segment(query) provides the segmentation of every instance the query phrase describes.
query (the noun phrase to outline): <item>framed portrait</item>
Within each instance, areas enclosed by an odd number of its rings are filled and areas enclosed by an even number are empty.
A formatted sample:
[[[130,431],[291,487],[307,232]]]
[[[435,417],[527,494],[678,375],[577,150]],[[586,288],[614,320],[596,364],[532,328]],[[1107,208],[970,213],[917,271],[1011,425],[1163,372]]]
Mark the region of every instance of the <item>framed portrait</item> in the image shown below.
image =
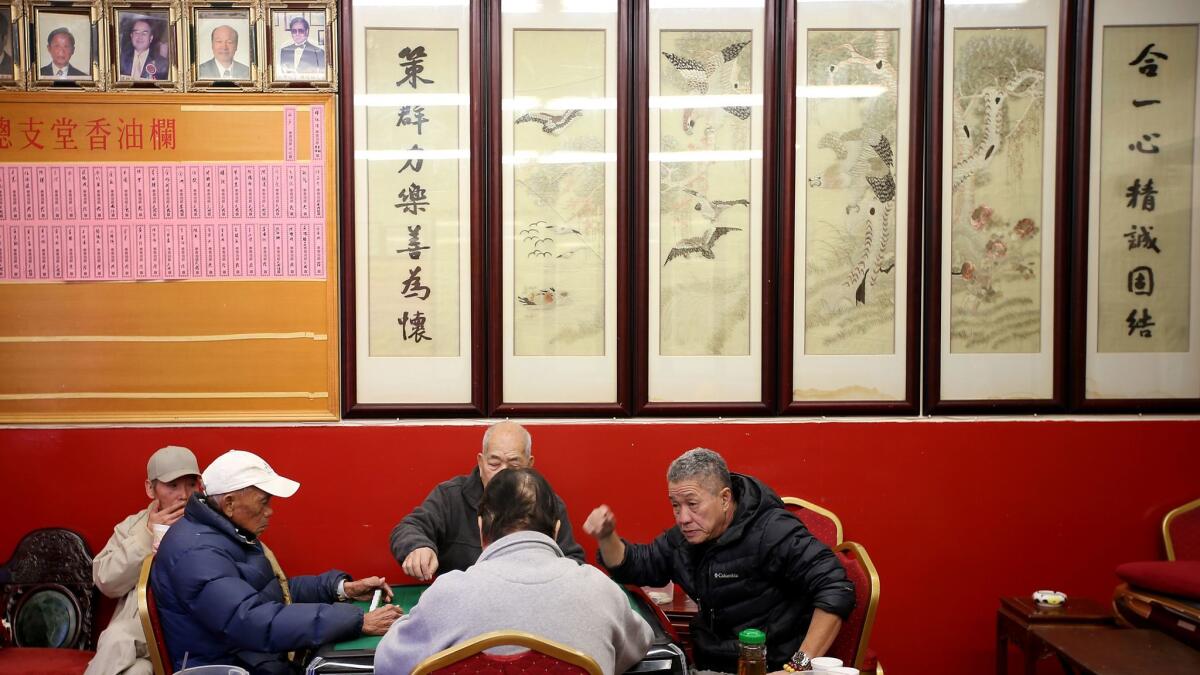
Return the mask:
[[[267,8],[266,48],[270,58],[270,67],[267,71],[269,84],[273,87],[334,87],[337,49],[334,31],[329,28],[335,17],[335,5],[314,4],[308,5],[290,4],[284,7],[271,6]]]
[[[485,413],[483,299],[483,162],[471,160],[486,156],[481,129],[488,113],[477,104],[483,85],[482,4],[432,0],[417,12],[399,12],[387,5],[355,4],[351,21],[342,22],[340,42],[349,47],[341,64],[341,80],[352,84],[342,97],[343,133],[352,135],[353,143],[343,144],[343,323],[346,347],[342,373],[346,416],[475,415]]]
[[[639,97],[632,106],[639,111],[635,136],[647,140],[634,148],[637,156],[647,158],[646,166],[635,168],[637,182],[644,186],[645,203],[634,203],[637,278],[642,330],[635,340],[636,411],[654,414],[761,414],[773,411],[775,388],[775,321],[773,281],[769,276],[774,256],[774,234],[763,224],[773,222],[776,143],[764,142],[775,135],[775,3],[743,2],[702,6],[674,2],[651,6],[641,35],[648,61],[637,64]]]
[[[1051,412],[1065,409],[1066,193],[1064,179],[1069,161],[1066,109],[1073,42],[1072,3],[1065,0],[1034,0],[1018,4],[984,4],[947,0],[934,5],[933,59],[930,191],[926,304],[925,404],[927,412]]]
[[[1073,297],[1080,298],[1073,316],[1074,373],[1073,404],[1076,409],[1112,412],[1200,412],[1200,173],[1200,4],[1149,0],[1132,5],[1108,0],[1088,0],[1081,7],[1080,71],[1075,129],[1080,158],[1076,175],[1076,260]]]
[[[101,75],[101,44],[99,26],[102,19],[98,3],[78,3],[70,4],[56,3],[52,5],[35,4],[30,6],[33,24],[30,31],[34,44],[30,45],[32,79],[36,87],[100,88],[104,84]]]
[[[256,29],[257,15],[256,4],[222,3],[220,7],[191,5],[191,32],[189,40],[190,61],[189,65],[191,86],[199,88],[227,89],[232,88],[255,89],[260,83],[258,38]]]
[[[916,413],[918,374],[922,168],[926,4],[923,0],[793,1],[785,4],[784,31],[786,52],[782,91],[789,92],[783,117],[784,187],[781,245],[780,314],[781,354],[779,395],[782,412],[799,414]]]
[[[24,21],[22,5],[16,2],[9,4],[0,4],[0,88],[18,88],[24,85],[24,55],[28,51],[23,48],[22,37],[28,33],[20,29]]]
[[[494,415],[582,412],[625,414],[629,413],[627,340],[624,298],[627,224],[621,205],[628,143],[618,122],[624,101],[619,44],[628,39],[620,28],[632,2],[596,0],[581,13],[576,2],[548,0],[536,14],[498,2],[500,25],[499,80],[495,83],[505,104],[499,110],[499,145],[488,156],[499,179],[500,229],[492,232],[490,259],[502,262],[493,267],[489,283],[491,316],[489,341],[500,373],[490,381]]]
[[[173,6],[131,5],[113,5],[109,22],[111,39],[110,44],[110,86],[117,88],[150,88],[179,89],[179,43],[177,37],[179,16]]]

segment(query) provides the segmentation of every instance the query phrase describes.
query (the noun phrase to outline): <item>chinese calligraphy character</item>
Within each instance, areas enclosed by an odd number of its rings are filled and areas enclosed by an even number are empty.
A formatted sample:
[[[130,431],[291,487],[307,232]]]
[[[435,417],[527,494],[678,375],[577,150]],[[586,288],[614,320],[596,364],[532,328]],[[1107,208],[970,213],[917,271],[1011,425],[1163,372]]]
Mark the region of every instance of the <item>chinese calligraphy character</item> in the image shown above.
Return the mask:
[[[1154,57],[1164,60],[1168,60],[1168,56],[1164,53],[1151,51],[1156,43],[1150,43],[1141,51],[1135,59],[1127,65],[1136,66],[1141,64],[1137,70],[1147,77],[1156,77],[1158,73],[1158,65]]]
[[[414,215],[424,212],[429,204],[427,197],[427,191],[421,186],[415,182],[410,184],[410,187],[401,191],[398,195],[399,203],[395,204],[395,208],[401,208],[407,213]]]
[[[1158,99],[1134,99],[1132,102],[1133,106],[1138,108],[1150,105],[1159,104],[1162,102]]]
[[[1143,186],[1139,178],[1135,178],[1134,183],[1127,188],[1126,195],[1128,200],[1127,205],[1128,208],[1138,208],[1138,198],[1142,196],[1142,210],[1149,211],[1154,211],[1156,202],[1155,197],[1158,191],[1154,186],[1154,179],[1149,177]]]
[[[421,250],[428,250],[431,246],[420,246],[420,231],[422,227],[420,224],[408,225],[409,241],[409,247],[405,249],[398,249],[396,253],[407,253],[412,260],[420,260]]]
[[[419,82],[423,84],[433,84],[432,80],[420,77],[420,73],[424,71],[423,61],[427,56],[424,46],[418,46],[414,48],[404,47],[398,54],[400,61],[400,67],[404,69],[404,77],[395,83],[397,87],[402,87],[407,83],[415,90]]]
[[[1153,296],[1154,286],[1153,270],[1146,266],[1138,266],[1129,272],[1127,279],[1127,290],[1135,295],[1146,296]]]
[[[424,106],[401,106],[398,113],[398,118],[396,126],[416,126],[418,135],[422,135],[423,126],[428,120],[424,113],[425,109]]]
[[[29,119],[21,123],[22,129],[26,139],[26,145],[21,148],[34,147],[38,149],[44,149],[44,146],[38,143],[37,139],[41,132],[40,126],[44,123],[41,120],[34,120],[31,116]]]
[[[72,118],[62,117],[57,120],[53,123],[52,128],[56,137],[56,149],[79,149],[72,134],[78,125]]]
[[[1135,330],[1139,330],[1139,336],[1148,338],[1152,336],[1151,327],[1155,325],[1150,314],[1146,308],[1142,308],[1142,315],[1139,319],[1137,316],[1137,310],[1135,307],[1129,314],[1126,319],[1128,327],[1128,335],[1132,336]]]
[[[119,147],[126,149],[141,149],[144,147],[143,142],[143,125],[137,122],[136,118],[132,118],[128,123],[119,118],[118,123],[119,127],[119,131],[117,139]]]
[[[426,317],[422,312],[418,311],[410,317],[409,313],[406,310],[401,317],[396,320],[402,329],[402,338],[406,341],[411,340],[418,344],[423,340],[430,340],[434,339],[426,335],[425,327]],[[411,333],[409,328],[411,324]]]
[[[151,140],[153,149],[157,150],[166,149],[175,149],[175,118],[153,118],[151,126]]]
[[[1129,150],[1134,150],[1146,154],[1156,154],[1160,152],[1160,148],[1151,141],[1155,138],[1159,138],[1160,134],[1155,132],[1150,134],[1143,134],[1141,140],[1137,141],[1136,144],[1132,143],[1128,146]],[[1143,142],[1148,143],[1149,147],[1143,147]]]
[[[107,150],[107,140],[110,130],[106,118],[100,118],[98,119],[90,120],[87,124],[91,125],[88,130],[87,135],[89,139],[89,148],[93,150]]]
[[[1144,248],[1152,250],[1156,253],[1161,253],[1157,243],[1157,238],[1150,233],[1154,226],[1144,226],[1130,225],[1130,232],[1123,235],[1127,240],[1128,246],[1128,250],[1133,250],[1139,248]]]
[[[427,286],[422,285],[420,275],[422,268],[419,266],[409,270],[409,277],[404,282],[402,290],[402,294],[407,298],[412,298],[420,296],[419,300],[426,300],[429,296],[432,290]]]
[[[11,127],[10,120],[5,117],[0,117],[0,149],[7,149],[11,147],[10,139],[11,131]]]
[[[419,158],[414,159],[407,159],[397,173],[402,173],[407,169],[411,169],[415,172],[420,172],[423,165],[423,159]],[[419,147],[419,144],[414,144],[409,150],[414,151],[423,152],[423,149]]]

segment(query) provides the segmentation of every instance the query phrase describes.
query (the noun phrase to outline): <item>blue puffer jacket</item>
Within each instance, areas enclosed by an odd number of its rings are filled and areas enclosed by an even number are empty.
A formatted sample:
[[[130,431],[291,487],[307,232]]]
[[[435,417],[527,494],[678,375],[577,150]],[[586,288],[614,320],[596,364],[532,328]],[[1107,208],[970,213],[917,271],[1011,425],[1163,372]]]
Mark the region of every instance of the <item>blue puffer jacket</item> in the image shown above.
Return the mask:
[[[352,604],[334,604],[338,580],[349,575],[335,569],[319,576],[290,577],[288,582],[294,604],[283,605],[282,588],[258,540],[241,535],[230,521],[195,496],[186,504],[184,517],[175,523],[162,540],[149,577],[171,660],[178,671],[186,653],[188,666],[218,664],[237,665],[256,673],[287,673],[286,652],[358,636],[361,630],[364,613]]]

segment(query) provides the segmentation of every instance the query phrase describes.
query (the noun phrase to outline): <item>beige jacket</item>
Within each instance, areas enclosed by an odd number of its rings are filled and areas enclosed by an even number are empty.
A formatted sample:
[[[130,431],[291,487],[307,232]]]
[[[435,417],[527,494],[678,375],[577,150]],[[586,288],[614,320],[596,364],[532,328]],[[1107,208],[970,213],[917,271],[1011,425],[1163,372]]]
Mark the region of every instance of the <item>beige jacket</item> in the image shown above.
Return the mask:
[[[104,548],[93,560],[93,580],[104,596],[120,599],[108,626],[100,636],[96,653],[84,675],[150,674],[152,670],[138,613],[136,586],[142,562],[152,551],[152,536],[147,528],[148,508],[126,518],[114,528],[114,532]]]

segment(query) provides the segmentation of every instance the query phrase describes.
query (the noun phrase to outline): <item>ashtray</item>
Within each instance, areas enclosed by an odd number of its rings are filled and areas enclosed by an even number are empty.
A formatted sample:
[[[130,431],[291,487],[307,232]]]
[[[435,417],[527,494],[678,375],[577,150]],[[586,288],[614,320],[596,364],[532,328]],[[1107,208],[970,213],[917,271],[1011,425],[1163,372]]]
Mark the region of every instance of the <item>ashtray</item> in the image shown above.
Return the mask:
[[[1032,593],[1032,598],[1039,607],[1052,608],[1062,607],[1067,602],[1067,595],[1061,592],[1050,590],[1040,590]]]

